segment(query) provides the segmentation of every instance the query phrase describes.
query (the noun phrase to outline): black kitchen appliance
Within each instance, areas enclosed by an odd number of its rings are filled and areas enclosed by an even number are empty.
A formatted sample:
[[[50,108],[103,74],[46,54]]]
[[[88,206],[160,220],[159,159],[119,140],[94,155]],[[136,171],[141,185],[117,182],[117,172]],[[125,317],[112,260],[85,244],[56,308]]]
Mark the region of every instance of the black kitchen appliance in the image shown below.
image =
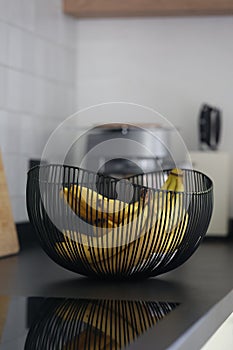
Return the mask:
[[[199,121],[200,144],[200,148],[203,150],[209,149],[213,150],[217,150],[218,145],[220,140],[221,126],[221,112],[218,108],[212,107],[206,104],[205,103],[202,107],[200,114]]]

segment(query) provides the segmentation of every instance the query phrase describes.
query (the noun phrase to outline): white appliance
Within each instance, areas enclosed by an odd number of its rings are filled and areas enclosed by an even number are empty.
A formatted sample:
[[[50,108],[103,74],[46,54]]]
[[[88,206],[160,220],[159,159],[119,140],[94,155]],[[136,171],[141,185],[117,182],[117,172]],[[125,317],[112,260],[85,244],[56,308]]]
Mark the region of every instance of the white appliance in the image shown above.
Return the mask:
[[[230,193],[229,189],[230,183],[229,184],[230,166],[230,159],[229,154],[224,152],[212,151],[199,151],[195,152],[191,151],[190,155],[192,162],[193,168],[197,170],[201,171],[211,178],[214,184],[214,206],[213,213],[209,228],[206,236],[224,236],[224,237],[228,235],[229,215],[229,199]]]

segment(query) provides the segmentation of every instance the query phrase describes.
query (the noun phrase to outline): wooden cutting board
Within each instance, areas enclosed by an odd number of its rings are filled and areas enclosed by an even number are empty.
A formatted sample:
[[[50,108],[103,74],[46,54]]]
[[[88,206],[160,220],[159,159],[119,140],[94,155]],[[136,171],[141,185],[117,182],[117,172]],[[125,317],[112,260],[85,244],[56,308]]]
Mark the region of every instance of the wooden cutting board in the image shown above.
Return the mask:
[[[11,206],[7,183],[2,161],[1,152],[0,153],[0,257],[2,257],[18,253],[19,251],[19,245],[18,238],[14,222]]]

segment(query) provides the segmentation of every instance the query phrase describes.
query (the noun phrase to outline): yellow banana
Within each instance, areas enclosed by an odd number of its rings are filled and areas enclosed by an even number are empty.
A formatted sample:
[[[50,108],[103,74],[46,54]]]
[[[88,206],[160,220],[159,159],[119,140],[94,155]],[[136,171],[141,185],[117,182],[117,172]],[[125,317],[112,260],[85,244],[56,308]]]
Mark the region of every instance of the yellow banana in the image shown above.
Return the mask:
[[[150,219],[147,223],[146,230],[142,230],[140,237],[133,242],[129,244],[127,248],[122,252],[120,252],[113,263],[113,267],[119,265],[126,271],[132,267],[137,267],[138,263],[140,265],[151,259],[155,253],[172,253],[177,249],[183,239],[188,223],[188,215],[183,204],[183,197],[182,192],[184,191],[183,178],[183,172],[179,169],[173,169],[170,173],[165,183],[161,188],[163,191],[150,196],[149,203],[150,211],[149,215]]]
[[[185,216],[176,228],[169,232],[168,234],[162,230],[158,228],[153,228],[136,240],[128,245],[125,249],[118,253],[118,255],[113,257],[109,262],[112,271],[116,272],[116,266],[118,266],[120,272],[129,271],[133,271],[134,268],[142,266],[151,261],[155,254],[171,253],[175,251],[183,240],[186,230],[188,222],[188,216],[186,213]]]
[[[154,249],[163,253],[176,249],[182,240],[186,231],[188,220],[188,214],[185,209],[183,194],[184,190],[183,177],[183,172],[179,169],[173,169],[170,173],[165,185],[162,189],[165,187],[168,192],[155,194],[155,200],[158,204],[156,212],[150,223],[150,239],[148,239],[148,246],[151,244]],[[161,196],[158,202],[157,197]]]
[[[108,222],[107,212],[103,210],[100,210],[100,206],[103,201],[102,196],[93,191],[83,187],[81,192],[80,187],[75,185],[69,188],[69,190],[66,186],[63,190],[63,195],[65,200],[69,204],[73,211],[86,221],[91,223],[97,226],[99,224],[103,223]],[[90,207],[88,201],[93,204]],[[88,199],[90,195],[90,199]],[[81,195],[82,192],[82,197]]]
[[[93,270],[109,271],[109,266],[107,263],[103,264],[97,264],[101,261],[108,260],[120,250],[125,248],[129,242],[135,239],[140,235],[139,224],[143,227],[147,218],[148,209],[143,206],[145,199],[142,195],[140,202],[129,204],[115,200],[109,200],[96,192],[80,186],[73,186],[69,189],[65,188],[62,194],[71,207],[75,212],[79,212],[82,218],[93,217],[93,212],[98,219],[109,217],[106,227],[102,222],[101,229],[98,227],[92,227],[97,237],[90,236],[67,230],[63,231],[65,242],[57,243],[55,248],[64,258],[69,258],[74,262],[80,258],[85,264],[91,266]],[[118,226],[110,220],[111,216],[117,218]],[[108,213],[98,211],[100,207],[108,210]],[[122,211],[115,212],[116,209]],[[89,213],[85,216],[85,211]],[[90,194],[88,195],[89,190]]]
[[[95,271],[104,272],[113,272],[113,267],[110,261],[113,261],[112,257],[116,255],[120,251],[124,250],[130,242],[136,239],[144,232],[145,234],[146,222],[148,219],[148,207],[146,204],[145,207],[140,210],[140,214],[130,222],[107,231],[107,233],[101,237],[97,237],[89,236],[72,231],[66,230],[63,231],[64,238],[64,242],[56,242],[56,251],[65,258],[75,262],[80,258],[84,264]]]
[[[125,220],[134,213],[136,214],[138,210],[139,202],[129,204],[119,200],[115,199],[109,199],[86,187],[82,186],[72,185],[69,190],[66,186],[61,193],[61,195],[71,207],[73,211],[83,219],[97,226],[98,226],[107,222],[110,228],[120,224],[125,218]]]

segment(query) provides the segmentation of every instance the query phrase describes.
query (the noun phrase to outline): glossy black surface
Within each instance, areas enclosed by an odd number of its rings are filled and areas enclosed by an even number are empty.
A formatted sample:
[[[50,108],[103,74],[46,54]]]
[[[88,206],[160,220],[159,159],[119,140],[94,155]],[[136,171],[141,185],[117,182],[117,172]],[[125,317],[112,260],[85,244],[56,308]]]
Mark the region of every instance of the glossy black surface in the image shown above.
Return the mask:
[[[148,301],[136,301],[97,299],[46,298],[31,297],[27,298],[21,297],[0,297],[0,304],[2,307],[2,321],[4,317],[4,326],[2,331],[0,327],[0,350],[57,350],[61,349],[72,350],[76,349],[85,350],[118,350],[123,349],[129,344],[133,344],[144,333],[150,328],[157,326],[158,322],[162,319],[179,305],[175,303]]]
[[[91,280],[65,270],[52,262],[37,244],[26,248],[17,256],[0,259],[0,294],[27,296],[80,298],[97,299],[143,300],[148,301],[158,300],[182,303],[177,309],[172,312],[156,325],[156,333],[153,328],[142,334],[135,344],[130,345],[128,349],[166,349],[180,341],[185,347],[176,347],[176,349],[198,349],[207,339],[227,316],[233,311],[233,302],[229,295],[233,288],[233,244],[231,240],[220,240],[203,242],[195,254],[183,265],[175,270],[156,278],[140,281],[116,282]],[[214,318],[213,311],[220,310]],[[197,338],[192,338],[197,332]],[[192,342],[193,346],[188,341]]]

